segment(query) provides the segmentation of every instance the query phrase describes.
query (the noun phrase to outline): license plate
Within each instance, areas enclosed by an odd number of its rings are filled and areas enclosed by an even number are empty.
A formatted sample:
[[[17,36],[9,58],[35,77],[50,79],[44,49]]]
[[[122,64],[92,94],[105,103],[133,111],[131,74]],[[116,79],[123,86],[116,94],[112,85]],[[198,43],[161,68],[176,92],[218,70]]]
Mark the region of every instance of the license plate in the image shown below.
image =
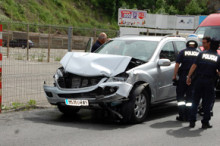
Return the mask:
[[[66,105],[75,106],[88,106],[89,104],[88,100],[76,100],[66,99],[65,102]]]

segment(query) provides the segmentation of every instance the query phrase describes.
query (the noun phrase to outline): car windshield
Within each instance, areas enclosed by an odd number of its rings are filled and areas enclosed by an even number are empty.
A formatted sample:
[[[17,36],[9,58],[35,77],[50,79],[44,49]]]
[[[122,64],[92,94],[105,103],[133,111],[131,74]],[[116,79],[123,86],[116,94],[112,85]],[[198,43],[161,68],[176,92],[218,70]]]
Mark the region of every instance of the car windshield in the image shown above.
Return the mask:
[[[200,27],[196,30],[195,34],[197,34],[200,40],[199,45],[200,46],[202,46],[202,38],[206,36],[208,36],[212,38],[216,38],[216,39],[220,40],[220,26],[208,26],[206,27]]]
[[[154,52],[157,46],[158,42],[159,41],[153,41],[135,40],[112,40],[108,42],[100,47],[96,52],[96,53],[105,54],[111,54],[116,55],[129,56],[133,58],[141,60],[146,62],[150,59]]]

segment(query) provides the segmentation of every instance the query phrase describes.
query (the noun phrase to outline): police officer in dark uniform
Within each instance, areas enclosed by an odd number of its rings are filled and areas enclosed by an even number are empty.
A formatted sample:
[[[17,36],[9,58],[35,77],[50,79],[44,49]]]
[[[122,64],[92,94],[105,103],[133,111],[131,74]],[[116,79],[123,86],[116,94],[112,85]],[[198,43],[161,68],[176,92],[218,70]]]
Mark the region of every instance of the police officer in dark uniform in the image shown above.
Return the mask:
[[[210,50],[202,52],[200,52],[194,63],[190,69],[190,70],[187,77],[187,85],[191,85],[191,78],[192,74],[195,70],[196,68],[197,74],[197,79],[195,82],[194,92],[194,96],[192,108],[190,118],[190,122],[189,127],[193,128],[195,126],[197,110],[201,97],[204,111],[204,115],[202,121],[202,128],[204,129],[208,128],[212,128],[212,127],[209,122],[211,118],[210,114],[211,106],[215,96],[214,90],[215,82],[216,71],[218,70],[219,72],[220,68],[220,57],[217,52],[216,50],[218,49],[219,45],[219,41],[212,38],[210,46]]]
[[[187,121],[189,117],[188,117],[190,109],[192,105],[192,86],[188,86],[186,83],[186,78],[188,73],[191,66],[194,62],[199,52],[197,49],[198,45],[197,40],[197,36],[190,36],[192,37],[188,37],[188,40],[186,46],[187,48],[179,52],[178,56],[176,60],[176,63],[174,71],[173,81],[175,82],[177,79],[177,72],[179,77],[176,90],[177,96],[177,100],[178,110],[179,116],[176,117],[176,120],[181,121]]]

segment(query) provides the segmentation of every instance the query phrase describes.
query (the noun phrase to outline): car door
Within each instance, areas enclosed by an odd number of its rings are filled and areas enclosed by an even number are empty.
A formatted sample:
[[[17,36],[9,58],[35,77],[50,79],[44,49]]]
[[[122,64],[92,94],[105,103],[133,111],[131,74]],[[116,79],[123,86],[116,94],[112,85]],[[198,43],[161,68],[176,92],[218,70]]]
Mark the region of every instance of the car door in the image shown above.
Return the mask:
[[[93,37],[90,37],[87,43],[85,50],[85,52],[91,52],[92,47],[93,43]]]
[[[175,88],[172,83],[172,78],[174,70],[176,56],[173,43],[172,41],[165,42],[161,49],[159,56],[160,59],[168,59],[171,61],[171,65],[169,66],[158,66],[157,71],[158,69],[158,83],[157,81],[158,88],[158,92],[157,96],[158,100],[165,100],[176,96],[176,92]]]

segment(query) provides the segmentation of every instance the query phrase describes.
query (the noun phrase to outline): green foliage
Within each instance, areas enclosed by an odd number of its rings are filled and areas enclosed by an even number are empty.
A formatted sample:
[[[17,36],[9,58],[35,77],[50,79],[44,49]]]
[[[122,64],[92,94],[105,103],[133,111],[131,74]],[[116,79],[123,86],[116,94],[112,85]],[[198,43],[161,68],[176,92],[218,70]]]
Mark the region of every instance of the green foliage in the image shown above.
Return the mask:
[[[112,20],[112,17],[103,13],[103,9],[92,9],[101,4],[105,4],[107,12],[111,12],[111,10],[115,10],[110,14],[116,14],[117,10],[115,6],[111,9],[112,8],[111,4],[115,4],[110,1],[111,0],[106,1],[102,1],[96,0],[91,1],[85,0],[84,1],[80,0],[24,0],[0,0],[0,9],[4,12],[0,16],[0,20],[4,20],[11,19],[12,21],[29,22],[37,24],[48,24],[61,25],[68,26],[81,27],[85,25],[90,28],[108,28],[110,27],[116,29],[118,28],[117,23],[114,23],[116,19]],[[113,21],[113,27],[109,24],[109,20]],[[37,31],[36,28],[32,30]]]
[[[201,9],[197,0],[191,0],[191,1],[185,8],[186,15],[187,14],[191,14],[195,15],[200,14],[204,11],[202,8]]]
[[[43,62],[45,56],[42,52],[38,57],[38,62]]]
[[[146,10],[149,13],[170,14],[174,15],[181,14],[198,15],[196,14],[207,15],[211,11],[207,9],[208,0],[137,0],[74,0],[0,0],[0,9],[3,13],[0,14],[0,20],[8,20],[26,22],[30,22],[36,24],[49,24],[70,26],[79,27],[97,28],[108,29],[118,29],[117,23],[118,11],[119,8]],[[32,28],[33,31],[40,31],[35,28]]]
[[[168,9],[168,13],[172,15],[178,14],[179,13],[178,9],[176,9],[172,4]]]
[[[34,100],[29,100],[27,103],[13,102],[11,106],[8,106],[2,105],[2,107],[0,107],[2,110],[26,110],[34,108],[36,108],[36,101]]]
[[[13,102],[12,105],[13,109],[16,109],[20,107],[23,107],[25,105],[23,103],[15,102]]]
[[[30,106],[35,106],[36,105],[36,101],[34,100],[29,100],[27,105]]]

